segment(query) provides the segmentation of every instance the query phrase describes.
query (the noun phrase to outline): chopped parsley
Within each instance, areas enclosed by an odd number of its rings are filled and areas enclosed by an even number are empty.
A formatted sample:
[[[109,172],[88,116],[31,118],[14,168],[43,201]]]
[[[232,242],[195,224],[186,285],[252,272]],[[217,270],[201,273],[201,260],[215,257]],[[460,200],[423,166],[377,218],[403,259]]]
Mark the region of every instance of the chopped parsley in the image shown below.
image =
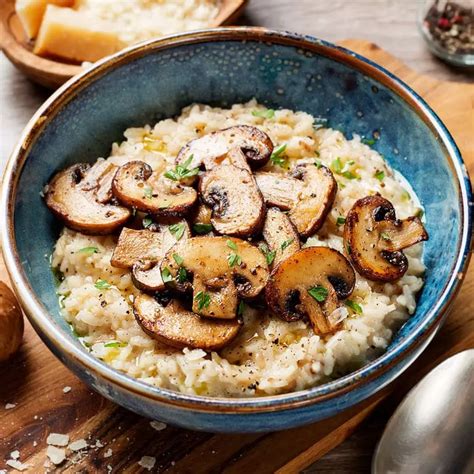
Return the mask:
[[[98,279],[95,283],[94,285],[96,288],[101,290],[105,289],[109,289],[113,286],[110,283],[105,280],[101,279]]]
[[[385,232],[381,232],[380,235],[381,238],[386,241],[391,241],[391,238],[389,234]]]
[[[336,225],[339,226],[344,225],[346,221],[346,218],[341,216],[339,216],[338,218],[337,216]]]
[[[322,166],[323,166],[321,161],[317,159],[315,159],[314,164],[319,170]]]
[[[246,306],[243,300],[240,300],[237,311],[237,315],[240,316],[242,316]]]
[[[81,249],[76,253],[79,253],[89,255],[91,255],[99,252],[99,250],[98,248],[94,246],[89,246],[91,247],[85,247]]]
[[[263,118],[270,119],[274,118],[275,114],[275,111],[272,109],[267,109],[265,110],[256,110],[252,111],[252,114],[253,116]]]
[[[374,145],[376,141],[374,138],[364,138],[360,141],[363,143],[370,146]]]
[[[153,196],[153,190],[151,186],[147,185],[144,189],[144,197],[148,199],[151,199]]]
[[[146,229],[150,227],[152,225],[153,221],[151,217],[147,216],[148,217],[143,218],[142,223],[143,227]]]
[[[227,260],[230,267],[234,267],[236,265],[241,265],[242,261],[241,256],[234,252],[232,252],[228,255]]]
[[[331,164],[331,168],[333,172],[346,178],[351,180],[356,179],[360,179],[360,177],[355,171],[351,171],[349,168],[355,164],[355,160],[350,160],[343,164],[341,158],[337,157]]]
[[[380,170],[377,170],[374,175],[375,178],[382,182],[385,177],[385,175],[384,171]]]
[[[212,224],[198,223],[197,223],[193,225],[193,229],[195,233],[200,234],[206,234],[212,231],[214,229],[213,228]]]
[[[115,348],[124,347],[128,345],[128,343],[126,342],[112,341],[114,342],[109,342],[104,344],[104,347],[109,348]]]
[[[175,224],[169,226],[169,230],[170,232],[175,238],[178,242],[183,236],[185,231],[185,225],[183,222]]]
[[[178,272],[177,279],[179,283],[184,283],[188,278],[186,269],[183,267],[179,267]]]
[[[177,164],[174,170],[168,170],[164,175],[165,177],[174,181],[180,181],[187,178],[197,175],[199,172],[199,167],[192,168],[190,169],[188,168],[192,161],[194,155],[190,155],[188,159],[182,164]]]
[[[198,305],[198,311],[200,311],[205,308],[209,307],[211,300],[211,298],[209,294],[201,291],[199,291],[194,298]]]
[[[415,216],[421,219],[424,215],[424,210],[420,208],[420,210],[419,208],[415,214]]]
[[[321,286],[318,285],[311,288],[308,291],[308,292],[312,298],[313,297],[316,301],[321,303],[325,301],[328,295],[328,291],[325,287]]]
[[[184,261],[182,257],[176,253],[173,253],[173,258],[177,265],[181,266],[182,265]]]
[[[272,264],[274,260],[276,255],[276,251],[270,251],[267,245],[263,243],[259,245],[259,248],[264,255],[266,259],[267,265],[271,265]]]
[[[347,307],[349,307],[354,313],[358,314],[362,314],[363,310],[362,306],[352,300],[348,299],[344,302]]]
[[[173,279],[169,268],[167,267],[165,267],[161,272],[162,279],[164,283],[167,283],[172,281]]]
[[[290,245],[294,242],[294,239],[292,238],[283,242],[280,247],[281,251],[283,251]]]
[[[286,151],[287,145],[283,144],[274,151],[271,155],[270,159],[273,164],[282,167],[286,167],[287,165],[287,160],[284,156],[284,152]]]
[[[229,238],[226,242],[226,245],[231,249],[235,251],[239,250],[238,249],[236,243],[232,241]]]
[[[65,277],[63,273],[58,267],[51,267],[51,271],[53,276],[55,287],[59,286],[62,281],[63,281]]]

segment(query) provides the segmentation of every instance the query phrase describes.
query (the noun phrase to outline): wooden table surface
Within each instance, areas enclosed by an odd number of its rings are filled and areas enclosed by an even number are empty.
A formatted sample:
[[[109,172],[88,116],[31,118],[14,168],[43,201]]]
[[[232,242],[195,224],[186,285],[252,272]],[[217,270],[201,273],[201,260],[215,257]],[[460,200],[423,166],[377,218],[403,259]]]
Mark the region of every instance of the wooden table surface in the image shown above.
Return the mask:
[[[252,0],[240,23],[266,26],[278,29],[285,29],[313,35],[332,41],[357,37],[367,39],[376,43],[395,55],[416,70],[440,79],[467,82],[474,82],[474,77],[461,70],[451,68],[431,56],[427,50],[416,28],[416,2],[412,0]],[[48,96],[50,92],[27,81],[0,53],[0,173],[22,129],[34,111]],[[305,472],[328,472],[347,473],[368,472],[373,451],[388,418],[399,400],[392,398],[384,402],[356,433],[337,448],[322,458]]]

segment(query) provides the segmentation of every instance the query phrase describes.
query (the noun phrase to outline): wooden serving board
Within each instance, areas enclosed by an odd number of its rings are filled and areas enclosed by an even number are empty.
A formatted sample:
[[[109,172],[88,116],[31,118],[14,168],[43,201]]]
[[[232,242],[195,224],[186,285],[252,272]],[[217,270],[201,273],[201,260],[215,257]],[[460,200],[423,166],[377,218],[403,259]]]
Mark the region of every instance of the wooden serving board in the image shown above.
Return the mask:
[[[396,382],[370,399],[334,418],[304,427],[270,434],[240,435],[217,435],[189,431],[172,427],[157,431],[150,426],[149,421],[110,402],[93,392],[62,365],[49,351],[27,323],[24,342],[20,351],[12,360],[0,367],[0,469],[5,468],[4,462],[13,450],[20,450],[20,461],[30,464],[29,472],[36,473],[43,472],[47,446],[46,439],[50,432],[68,434],[71,440],[86,439],[90,445],[95,445],[98,439],[103,446],[91,447],[82,455],[70,455],[56,472],[106,473],[108,464],[114,472],[142,472],[138,462],[143,455],[156,457],[154,472],[198,473],[215,472],[243,473],[277,472],[286,473],[297,472],[309,465],[347,438],[385,397],[391,393],[401,396],[429,370],[450,355],[474,346],[474,273],[471,267],[446,323],[425,352]],[[470,172],[474,176],[473,106],[474,102],[474,85],[442,82],[418,74],[375,45],[362,40],[346,40],[342,44],[381,64],[403,79],[426,99],[449,128],[461,150]],[[0,279],[7,279],[4,267],[0,265]],[[5,410],[6,403],[16,404],[13,409]],[[68,393],[63,393],[63,388],[68,386],[72,388]]]

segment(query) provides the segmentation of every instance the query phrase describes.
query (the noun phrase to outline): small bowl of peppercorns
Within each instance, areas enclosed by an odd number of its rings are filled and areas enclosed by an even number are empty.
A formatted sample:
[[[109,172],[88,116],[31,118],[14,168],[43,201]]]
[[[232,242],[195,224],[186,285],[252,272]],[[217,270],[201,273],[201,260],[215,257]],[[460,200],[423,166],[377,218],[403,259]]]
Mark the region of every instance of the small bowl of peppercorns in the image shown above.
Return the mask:
[[[421,3],[418,23],[422,34],[432,52],[442,59],[456,66],[466,66],[474,69],[474,0],[460,0],[456,1],[436,0],[429,0]]]

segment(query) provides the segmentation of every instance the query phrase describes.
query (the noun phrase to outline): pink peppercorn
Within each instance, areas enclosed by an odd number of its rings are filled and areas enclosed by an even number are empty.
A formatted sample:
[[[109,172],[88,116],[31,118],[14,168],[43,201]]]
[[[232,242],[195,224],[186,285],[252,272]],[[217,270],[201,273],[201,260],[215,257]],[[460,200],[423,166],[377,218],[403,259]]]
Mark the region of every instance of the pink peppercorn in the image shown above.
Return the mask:
[[[440,18],[438,21],[438,27],[442,29],[449,29],[451,26],[451,24],[449,20],[445,18]]]

